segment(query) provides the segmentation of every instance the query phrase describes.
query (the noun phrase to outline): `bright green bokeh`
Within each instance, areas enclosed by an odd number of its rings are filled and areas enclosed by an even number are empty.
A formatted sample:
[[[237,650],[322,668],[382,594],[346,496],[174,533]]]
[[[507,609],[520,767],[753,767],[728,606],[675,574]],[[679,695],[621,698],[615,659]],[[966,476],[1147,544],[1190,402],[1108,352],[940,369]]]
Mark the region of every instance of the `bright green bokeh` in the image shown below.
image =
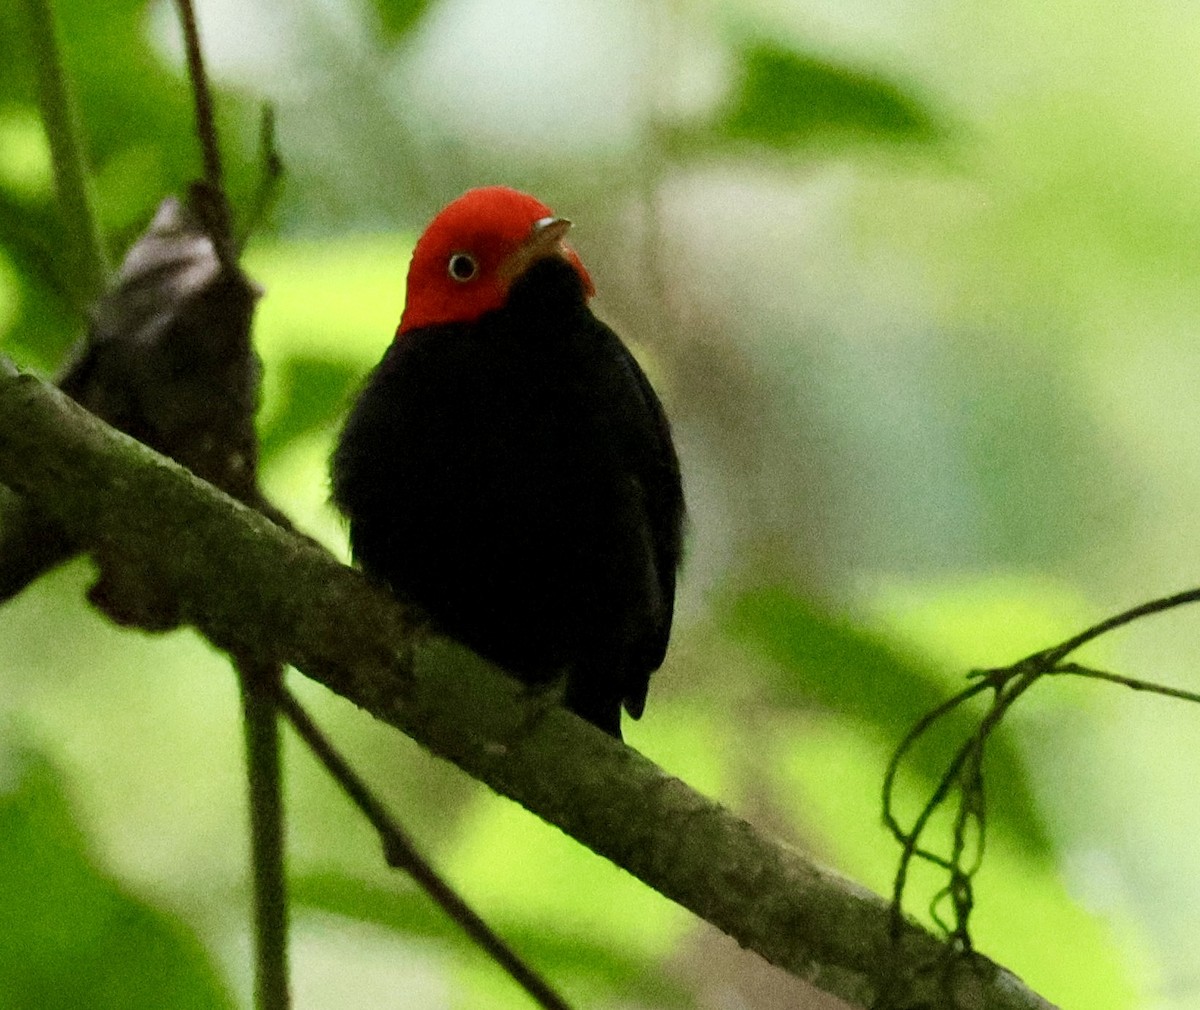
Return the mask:
[[[0,186],[23,198],[43,198],[49,195],[52,187],[52,170],[49,149],[41,123],[32,109],[27,106],[7,106],[0,110]]]

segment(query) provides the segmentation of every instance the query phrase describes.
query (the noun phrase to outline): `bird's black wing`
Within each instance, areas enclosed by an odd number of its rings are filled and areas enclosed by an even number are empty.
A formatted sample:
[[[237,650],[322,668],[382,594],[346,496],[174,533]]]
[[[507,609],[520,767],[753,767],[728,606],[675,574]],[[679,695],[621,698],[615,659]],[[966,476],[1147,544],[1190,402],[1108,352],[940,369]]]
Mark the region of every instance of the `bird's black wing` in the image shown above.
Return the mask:
[[[681,561],[683,524],[685,512],[680,467],[668,420],[655,390],[631,352],[613,331],[597,319],[596,324],[614,353],[605,356],[617,369],[613,384],[621,390],[620,409],[615,415],[619,443],[649,530],[655,589],[660,605],[633,661],[637,665],[636,682],[627,685],[626,706],[635,719],[641,714],[650,673],[663,664],[673,621],[676,574]]]

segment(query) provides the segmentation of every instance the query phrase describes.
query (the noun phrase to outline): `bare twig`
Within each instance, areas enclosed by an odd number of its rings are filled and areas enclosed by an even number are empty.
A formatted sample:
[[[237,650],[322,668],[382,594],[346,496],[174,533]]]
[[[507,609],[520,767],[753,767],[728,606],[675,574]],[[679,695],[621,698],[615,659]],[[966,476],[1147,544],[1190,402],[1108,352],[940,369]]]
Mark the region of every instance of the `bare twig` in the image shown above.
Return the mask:
[[[956,905],[956,920],[954,927],[944,931],[960,950],[970,950],[969,916],[973,903],[970,893],[971,879],[977,868],[964,869],[961,864],[966,824],[973,818],[969,810],[978,803],[977,810],[982,808],[982,759],[987,740],[1011,706],[1035,681],[1036,677],[1027,674],[1009,688],[1009,679],[1002,683],[986,682],[972,686],[938,709],[936,718],[943,716],[956,705],[989,686],[998,688],[991,706],[974,733],[958,749],[933,792],[909,830],[902,829],[892,814],[892,795],[897,762],[896,755],[889,765],[884,805],[889,814],[888,825],[904,847],[893,886],[892,928],[894,936],[902,921],[903,897],[912,860],[918,858],[946,870],[951,875],[946,890],[934,898],[935,905],[944,893],[959,895]],[[919,844],[932,816],[957,786],[961,804],[955,825],[954,853],[950,858],[943,857]],[[922,721],[926,730],[936,720],[927,718]],[[978,827],[982,844],[982,820],[977,820]]]
[[[1148,681],[1111,673],[1073,663],[1062,664],[1051,670],[1045,671],[1046,675],[1056,675],[1065,674],[1106,681],[1130,688],[1137,691],[1151,693],[1200,704],[1200,693],[1193,692]]]
[[[237,249],[241,250],[266,218],[277,199],[280,184],[285,174],[284,164],[277,145],[274,107],[267,103],[262,110],[260,124],[259,155],[261,167],[258,183],[248,211],[243,214],[243,224],[237,239]]]
[[[206,180],[214,190],[224,190],[224,185],[221,156],[216,132],[211,94],[208,86],[197,22],[191,0],[176,0],[184,35],[186,56],[191,79],[195,106],[197,133],[201,144]]]
[[[226,266],[233,266],[234,257],[232,237],[231,213],[225,188],[219,143],[215,123],[213,102],[206,75],[197,21],[191,0],[175,0],[184,34],[185,48],[195,107],[197,135],[202,153],[213,236],[219,255]]]
[[[903,849],[894,881],[892,903],[892,932],[902,928],[904,894],[912,861],[918,858],[947,872],[947,884],[933,899],[930,915],[957,948],[970,951],[969,919],[974,906],[972,879],[979,867],[985,840],[983,760],[987,741],[1017,700],[1043,677],[1066,675],[1080,676],[1199,704],[1200,694],[1063,661],[1074,651],[1110,632],[1145,617],[1200,601],[1200,589],[1191,589],[1143,603],[1097,623],[1057,645],[1028,656],[1010,666],[972,672],[977,681],[922,717],[903,738],[890,760],[883,782],[883,820]],[[990,689],[994,698],[974,731],[960,746],[910,828],[901,826],[894,812],[895,780],[904,758],[920,738],[958,706]],[[958,795],[949,856],[943,856],[920,843],[932,817],[953,793]],[[975,857],[966,864],[967,835],[973,825],[977,839]],[[948,897],[953,905],[953,923],[944,922],[937,908]]]
[[[277,698],[278,708],[339,785],[372,825],[380,837],[388,864],[409,874],[412,878],[480,948],[494,960],[545,1010],[569,1010],[569,1005],[498,936],[437,873],[418,851],[413,842],[323,733],[291,693],[281,686]]]
[[[993,685],[981,681],[960,692],[925,715],[910,729],[894,752],[885,772],[883,787],[883,820],[898,840],[903,841],[906,833],[894,815],[894,784],[901,764],[908,751],[940,720],[962,704]]]
[[[1070,654],[1086,644],[1110,632],[1141,618],[1200,601],[1200,588],[1194,588],[1143,603],[1104,620],[1049,650],[1029,657],[1022,662],[1043,664],[1046,670],[1057,666]]]

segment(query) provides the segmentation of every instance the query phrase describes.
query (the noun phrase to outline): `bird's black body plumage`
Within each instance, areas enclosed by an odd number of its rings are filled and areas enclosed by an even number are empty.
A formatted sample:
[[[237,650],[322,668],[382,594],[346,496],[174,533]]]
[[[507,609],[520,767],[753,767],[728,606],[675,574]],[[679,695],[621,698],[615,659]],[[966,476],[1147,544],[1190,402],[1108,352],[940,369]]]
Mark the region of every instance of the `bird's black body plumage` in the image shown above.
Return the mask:
[[[352,552],[368,574],[426,609],[443,630],[530,683],[546,682],[565,672],[567,707],[619,738],[621,704],[636,718],[642,713],[650,675],[663,661],[671,628],[683,516],[680,470],[665,414],[650,384],[619,338],[590,312],[579,274],[565,260],[554,256],[537,262],[514,282],[505,305],[471,323],[432,325],[400,334],[370,377],[343,430],[333,461],[333,500],[349,518]]]

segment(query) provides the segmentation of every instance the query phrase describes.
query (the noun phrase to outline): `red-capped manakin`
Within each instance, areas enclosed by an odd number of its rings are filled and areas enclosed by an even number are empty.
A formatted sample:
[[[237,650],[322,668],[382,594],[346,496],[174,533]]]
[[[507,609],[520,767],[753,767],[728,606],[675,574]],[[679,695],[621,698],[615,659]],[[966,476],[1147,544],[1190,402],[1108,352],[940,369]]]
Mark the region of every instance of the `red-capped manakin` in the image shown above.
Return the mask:
[[[415,246],[408,274],[406,302],[397,334],[352,409],[332,459],[333,499],[349,519],[352,552],[367,574],[426,610],[442,630],[531,684],[566,675],[566,707],[620,739],[621,705],[636,719],[643,711],[650,676],[663,662],[671,628],[684,513],[679,465],[667,418],[647,378],[619,338],[588,308],[594,287],[576,252],[563,242],[570,223],[532,197],[506,187],[471,190],[439,212]]]

